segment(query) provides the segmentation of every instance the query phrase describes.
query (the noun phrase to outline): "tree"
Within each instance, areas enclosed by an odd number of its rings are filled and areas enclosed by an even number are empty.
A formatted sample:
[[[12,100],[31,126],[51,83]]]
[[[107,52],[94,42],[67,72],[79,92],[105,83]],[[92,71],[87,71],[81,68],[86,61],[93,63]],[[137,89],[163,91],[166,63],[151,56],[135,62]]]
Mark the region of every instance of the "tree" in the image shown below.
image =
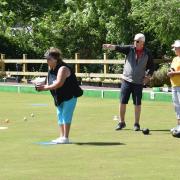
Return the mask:
[[[180,33],[179,35],[180,29],[179,23],[180,21],[180,5],[179,0],[157,0],[159,1],[153,0],[142,0],[144,1],[136,0],[132,0],[132,14],[130,15],[134,21],[135,24],[137,29],[144,32],[149,36],[148,38],[154,46],[155,46],[156,50],[160,48],[160,49],[165,52],[162,53],[168,53],[167,50],[170,49],[170,46],[174,41],[175,40],[180,38]]]
[[[179,14],[180,10],[179,0],[158,0],[160,1],[152,0],[70,0],[0,0],[0,35],[3,36],[10,41],[17,43],[18,52],[30,54],[36,57],[43,57],[44,52],[51,46],[55,46],[60,48],[66,58],[74,58],[74,53],[79,52],[82,58],[102,58],[103,53],[102,48],[102,43],[127,44],[131,44],[135,33],[142,32],[145,34],[149,46],[153,51],[154,57],[162,57],[162,55],[166,53],[171,54],[166,50],[170,49],[170,46],[175,39],[179,39],[179,22],[180,18]],[[112,58],[118,56],[111,52],[110,57]],[[2,45],[0,45],[0,50],[3,49]],[[13,58],[16,54],[12,54]]]

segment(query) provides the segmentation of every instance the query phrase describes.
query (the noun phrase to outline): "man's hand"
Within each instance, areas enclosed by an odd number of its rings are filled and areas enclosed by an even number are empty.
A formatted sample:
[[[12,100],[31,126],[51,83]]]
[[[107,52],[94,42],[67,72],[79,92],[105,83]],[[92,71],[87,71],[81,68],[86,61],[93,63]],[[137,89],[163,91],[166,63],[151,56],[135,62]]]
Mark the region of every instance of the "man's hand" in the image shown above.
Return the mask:
[[[149,83],[150,79],[150,76],[145,76],[143,80],[143,84],[145,85]]]
[[[109,44],[103,44],[103,49],[105,50],[109,50],[107,49],[111,50],[115,50],[115,45]]]

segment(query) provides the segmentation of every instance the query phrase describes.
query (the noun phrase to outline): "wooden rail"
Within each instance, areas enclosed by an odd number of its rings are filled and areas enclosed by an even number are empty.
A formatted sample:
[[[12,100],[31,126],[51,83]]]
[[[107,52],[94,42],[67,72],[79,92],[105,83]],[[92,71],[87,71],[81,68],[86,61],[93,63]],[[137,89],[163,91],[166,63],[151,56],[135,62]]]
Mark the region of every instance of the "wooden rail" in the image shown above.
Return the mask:
[[[75,55],[75,59],[64,59],[65,62],[69,64],[74,64],[75,66],[75,72],[77,77],[85,77],[92,78],[96,77],[103,78],[118,78],[118,80],[121,76],[121,74],[115,74],[109,73],[109,65],[122,65],[124,64],[124,60],[116,60],[108,59],[107,55],[108,54],[104,53],[104,58],[102,59],[80,59],[80,57],[79,53],[76,53]],[[0,71],[1,73],[4,72],[6,76],[23,76],[23,80],[26,80],[26,77],[29,76],[47,76],[47,72],[33,72],[27,71],[27,68],[28,64],[47,64],[47,61],[44,59],[27,59],[27,55],[25,54],[23,54],[23,58],[21,59],[6,59],[4,54],[1,54],[0,59]],[[82,64],[86,64],[84,65],[91,64],[98,64],[103,65],[103,73],[81,73],[80,70],[80,65]],[[22,71],[5,71],[5,68],[6,64],[21,64],[22,66]],[[159,63],[165,61],[161,59],[156,59],[156,63]]]

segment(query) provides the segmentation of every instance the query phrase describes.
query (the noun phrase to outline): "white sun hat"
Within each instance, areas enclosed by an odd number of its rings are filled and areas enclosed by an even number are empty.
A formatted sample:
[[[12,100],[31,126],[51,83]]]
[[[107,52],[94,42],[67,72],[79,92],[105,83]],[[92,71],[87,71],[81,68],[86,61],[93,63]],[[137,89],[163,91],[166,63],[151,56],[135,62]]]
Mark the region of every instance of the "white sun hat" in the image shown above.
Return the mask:
[[[139,33],[135,35],[134,40],[136,41],[137,40],[145,42],[145,35],[141,33]]]

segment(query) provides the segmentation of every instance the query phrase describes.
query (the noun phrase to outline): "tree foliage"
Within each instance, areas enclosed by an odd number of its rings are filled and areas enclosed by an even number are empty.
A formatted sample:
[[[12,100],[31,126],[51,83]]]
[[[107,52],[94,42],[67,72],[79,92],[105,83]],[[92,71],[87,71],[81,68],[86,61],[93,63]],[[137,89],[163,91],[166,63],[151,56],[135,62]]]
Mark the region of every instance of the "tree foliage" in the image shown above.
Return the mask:
[[[26,53],[32,57],[42,57],[45,50],[52,46],[59,47],[63,52],[65,58],[74,58],[74,53],[79,52],[83,58],[97,58],[102,57],[102,43],[128,44],[132,42],[134,34],[140,32],[145,33],[149,46],[153,51],[155,57],[161,56],[166,53],[171,54],[166,50],[169,50],[171,45],[175,39],[180,39],[179,35],[180,29],[179,25],[180,15],[180,5],[179,0],[124,0],[50,0],[0,0],[0,36],[3,41],[7,41],[0,45],[0,52],[8,54],[11,57],[17,57],[21,53]],[[9,52],[5,51],[4,44],[8,45],[9,42],[9,46],[15,48],[14,52],[9,47]],[[112,53],[112,57],[117,55]]]
[[[132,11],[131,16],[135,23],[136,27],[140,27],[141,30],[146,33],[150,35],[150,39],[153,45],[157,48],[162,48],[163,46],[166,47],[164,50],[170,49],[170,45],[174,42],[173,41],[180,38],[180,28],[179,24],[180,20],[180,1],[178,0],[170,0],[172,1],[166,0],[145,0],[141,1],[137,0],[132,0]],[[166,53],[165,50],[164,53]]]

